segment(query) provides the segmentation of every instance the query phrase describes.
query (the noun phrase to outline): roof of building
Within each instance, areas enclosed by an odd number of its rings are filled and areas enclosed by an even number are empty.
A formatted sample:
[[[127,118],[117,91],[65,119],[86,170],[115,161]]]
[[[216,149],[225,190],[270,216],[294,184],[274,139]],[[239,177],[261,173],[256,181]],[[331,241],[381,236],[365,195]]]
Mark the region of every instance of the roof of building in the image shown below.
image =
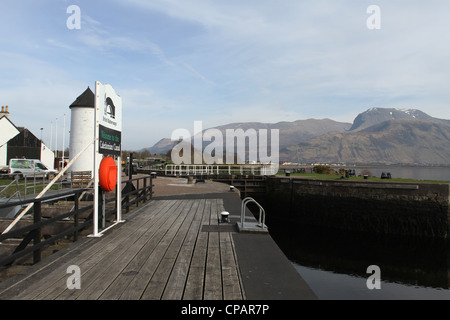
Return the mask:
[[[20,133],[20,129],[14,125],[8,116],[1,116],[0,119],[0,148],[13,137]],[[13,127],[13,130],[8,129]]]
[[[13,126],[20,131],[17,126],[13,123],[9,117],[5,115],[1,116],[0,115],[0,120],[2,119],[6,119],[3,121],[7,121]]]
[[[85,107],[94,108],[95,106],[95,96],[91,89],[88,87],[70,106],[69,108],[76,107]]]

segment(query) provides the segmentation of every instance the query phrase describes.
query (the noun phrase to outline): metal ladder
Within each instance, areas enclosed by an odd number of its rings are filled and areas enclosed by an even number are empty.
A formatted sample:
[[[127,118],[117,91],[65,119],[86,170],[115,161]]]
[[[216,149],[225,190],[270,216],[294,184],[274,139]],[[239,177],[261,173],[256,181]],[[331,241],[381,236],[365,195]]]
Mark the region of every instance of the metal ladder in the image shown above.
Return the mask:
[[[236,223],[240,232],[268,232],[268,228],[265,224],[265,210],[257,201],[250,197],[246,197],[242,202],[241,207],[241,221]],[[253,203],[257,205],[259,209],[259,216],[257,222],[245,222],[245,211],[248,203]]]

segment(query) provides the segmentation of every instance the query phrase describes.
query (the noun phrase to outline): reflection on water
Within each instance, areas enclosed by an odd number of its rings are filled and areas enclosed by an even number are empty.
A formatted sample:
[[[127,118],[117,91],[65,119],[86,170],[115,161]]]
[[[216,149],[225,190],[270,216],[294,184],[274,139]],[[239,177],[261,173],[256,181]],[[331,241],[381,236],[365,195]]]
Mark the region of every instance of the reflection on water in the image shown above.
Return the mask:
[[[372,235],[334,230],[327,230],[322,228],[289,224],[282,224],[272,221],[268,224],[270,233],[279,246],[315,292],[320,299],[450,299],[448,262],[449,262],[449,250],[446,240],[410,238],[405,237]],[[372,274],[366,274],[367,266],[376,265],[381,268],[381,290],[369,290],[366,285],[367,278]]]
[[[413,286],[385,281],[381,273],[381,288],[378,290],[369,290],[366,284],[367,278],[343,274],[335,273],[318,269],[305,267],[294,263],[294,266],[319,298],[323,300],[372,300],[376,299],[389,300],[450,300],[450,291],[441,289],[425,287]]]

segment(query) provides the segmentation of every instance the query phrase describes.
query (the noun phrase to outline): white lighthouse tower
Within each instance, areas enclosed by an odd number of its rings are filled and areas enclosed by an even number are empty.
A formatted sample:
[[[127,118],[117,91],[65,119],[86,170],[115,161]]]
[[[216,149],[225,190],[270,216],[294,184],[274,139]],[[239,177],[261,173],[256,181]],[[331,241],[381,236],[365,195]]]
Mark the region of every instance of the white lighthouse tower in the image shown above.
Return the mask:
[[[71,113],[70,140],[70,161],[90,143],[92,143],[92,147],[88,147],[71,166],[70,171],[74,172],[81,171],[90,171],[92,174],[94,163],[94,146],[93,142],[94,138],[95,101],[95,95],[89,87],[70,105]]]

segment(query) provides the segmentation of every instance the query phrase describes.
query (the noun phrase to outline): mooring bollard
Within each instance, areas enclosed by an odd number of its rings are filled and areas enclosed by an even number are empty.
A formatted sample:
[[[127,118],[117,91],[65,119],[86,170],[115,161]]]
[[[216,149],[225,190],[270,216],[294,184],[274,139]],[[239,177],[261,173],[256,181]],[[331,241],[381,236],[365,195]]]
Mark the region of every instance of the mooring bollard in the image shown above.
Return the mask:
[[[222,211],[221,214],[221,223],[229,223],[229,212],[225,211]]]

